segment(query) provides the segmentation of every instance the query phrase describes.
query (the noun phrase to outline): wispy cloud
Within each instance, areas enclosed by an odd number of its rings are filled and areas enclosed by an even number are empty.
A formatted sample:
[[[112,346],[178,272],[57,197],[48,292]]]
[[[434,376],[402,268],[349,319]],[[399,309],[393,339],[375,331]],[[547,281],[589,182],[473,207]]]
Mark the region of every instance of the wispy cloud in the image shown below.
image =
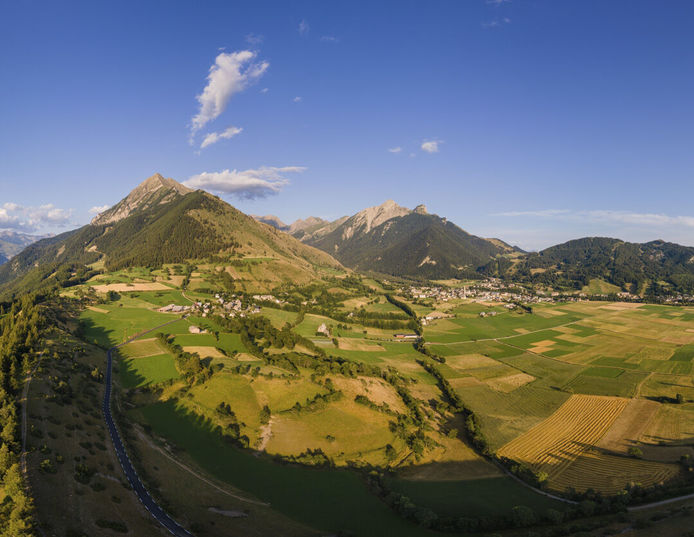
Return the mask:
[[[308,22],[304,19],[302,19],[299,24],[298,29],[299,34],[304,35],[308,34],[310,30],[310,26]]]
[[[269,61],[254,62],[258,53],[246,50],[229,53],[222,53],[217,56],[214,64],[210,68],[207,78],[207,84],[202,93],[196,97],[199,104],[199,111],[191,120],[191,144],[193,136],[209,122],[217,118],[225,109],[232,96],[240,92],[258,80],[269,68]]]
[[[49,227],[64,227],[70,224],[70,220],[73,213],[73,209],[65,209],[59,208],[52,204],[47,204],[39,206],[22,206],[16,203],[10,202],[6,202],[0,208],[0,229],[9,229],[18,230],[26,232],[34,232]]]
[[[104,205],[100,206],[94,206],[87,211],[91,214],[93,214],[97,215],[107,210],[110,206],[108,205]]]
[[[430,140],[428,141],[424,141],[421,145],[421,149],[426,152],[431,154],[439,152],[439,145],[443,143],[442,141],[438,140]]]
[[[514,211],[498,213],[493,216],[516,217],[536,217],[540,218],[597,223],[611,222],[639,226],[679,226],[694,227],[694,216],[673,216],[660,213],[644,213],[610,210],[585,210],[545,209],[544,210]]]
[[[249,33],[245,38],[246,42],[251,45],[256,46],[262,44],[264,40],[264,36],[260,34]]]
[[[260,90],[260,93],[266,94],[267,92],[268,94],[269,88],[265,87]]]
[[[552,217],[569,214],[571,212],[567,210],[557,209],[543,209],[545,210],[522,211],[513,211],[497,213],[492,216],[518,217],[518,216],[541,217]]]
[[[290,182],[284,175],[294,173],[300,173],[306,170],[306,167],[294,166],[284,167],[263,167],[241,171],[227,169],[220,172],[204,172],[188,179],[184,184],[191,188],[200,188],[218,194],[230,194],[245,199],[251,199],[260,198],[279,193]]]
[[[293,101],[294,103],[298,103],[302,101],[302,97],[301,96],[298,96],[294,97]]]
[[[334,43],[338,43],[340,39],[336,37],[331,35],[324,35],[320,37],[320,40],[324,42]]]
[[[503,25],[507,25],[511,23],[511,19],[508,17],[504,17],[499,19],[494,19],[490,21],[482,23],[482,28],[489,29],[501,27]]]
[[[485,3],[487,4],[499,6],[500,5],[508,3],[511,3],[512,0],[486,0]]]
[[[223,139],[230,139],[235,136],[241,133],[244,130],[241,128],[232,126],[221,132],[213,132],[206,135],[201,144],[200,147],[202,149],[219,141]]]
[[[390,148],[387,150],[391,153],[399,153],[402,151],[402,147],[398,146],[396,147]]]

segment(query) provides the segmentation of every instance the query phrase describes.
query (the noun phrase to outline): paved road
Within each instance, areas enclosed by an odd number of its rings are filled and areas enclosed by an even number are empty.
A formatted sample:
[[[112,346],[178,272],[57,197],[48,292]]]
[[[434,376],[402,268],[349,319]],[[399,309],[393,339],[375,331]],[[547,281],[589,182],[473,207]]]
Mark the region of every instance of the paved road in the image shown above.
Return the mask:
[[[112,352],[119,347],[131,341],[181,319],[176,319],[137,335],[125,342],[112,348],[107,351],[107,365],[105,379],[106,384],[103,405],[103,411],[106,424],[117,456],[124,472],[132,488],[140,501],[153,517],[173,535],[177,537],[193,537],[193,535],[183,528],[162,509],[148,493],[137,474],[128,456],[111,414],[111,396],[112,384],[111,380],[112,364]]]

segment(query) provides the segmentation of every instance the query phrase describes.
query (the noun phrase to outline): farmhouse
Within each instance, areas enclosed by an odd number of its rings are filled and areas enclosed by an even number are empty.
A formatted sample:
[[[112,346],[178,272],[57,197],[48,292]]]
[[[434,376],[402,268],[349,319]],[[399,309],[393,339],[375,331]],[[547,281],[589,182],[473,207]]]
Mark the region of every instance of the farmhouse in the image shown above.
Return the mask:
[[[188,329],[189,333],[194,334],[201,334],[206,333],[206,330],[200,328],[200,327],[194,325],[190,325]]]
[[[420,337],[416,334],[396,334],[394,335],[395,339],[406,340],[414,340]]]
[[[169,304],[158,309],[159,312],[163,312],[180,313],[188,311],[190,308],[190,306],[182,306],[173,304]]]
[[[328,337],[330,336],[330,331],[328,327],[327,327],[325,323],[323,323],[316,329],[317,334],[323,334]]]

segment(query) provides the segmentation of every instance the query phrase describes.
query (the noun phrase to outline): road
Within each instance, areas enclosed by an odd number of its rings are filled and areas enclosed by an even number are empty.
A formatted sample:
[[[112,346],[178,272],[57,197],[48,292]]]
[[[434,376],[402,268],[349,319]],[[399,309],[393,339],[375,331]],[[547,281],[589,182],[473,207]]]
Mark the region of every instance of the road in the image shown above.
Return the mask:
[[[111,414],[112,368],[112,352],[118,348],[146,334],[159,329],[181,319],[176,319],[134,336],[127,341],[107,350],[107,365],[105,377],[105,391],[103,403],[103,411],[105,420],[113,445],[116,454],[123,470],[133,490],[142,504],[159,523],[163,526],[173,535],[177,537],[194,537],[168,515],[155,501],[146,490],[128,456]]]

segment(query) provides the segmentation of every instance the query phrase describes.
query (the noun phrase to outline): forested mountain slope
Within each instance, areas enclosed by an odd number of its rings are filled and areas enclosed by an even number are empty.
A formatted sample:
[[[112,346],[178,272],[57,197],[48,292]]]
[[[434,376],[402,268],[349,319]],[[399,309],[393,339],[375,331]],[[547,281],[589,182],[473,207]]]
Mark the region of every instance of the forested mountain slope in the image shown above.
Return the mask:
[[[133,266],[159,266],[164,263],[177,263],[219,254],[229,257],[259,257],[280,259],[302,271],[312,271],[314,266],[340,266],[332,257],[266,225],[259,223],[222,200],[201,190],[193,191],[170,180],[154,189],[149,188],[153,182],[159,182],[159,177],[149,179],[113,208],[101,214],[90,224],[76,230],[35,243],[0,268],[0,295],[7,295],[24,290],[42,287],[54,283],[65,284],[86,277],[98,261],[107,271]]]

